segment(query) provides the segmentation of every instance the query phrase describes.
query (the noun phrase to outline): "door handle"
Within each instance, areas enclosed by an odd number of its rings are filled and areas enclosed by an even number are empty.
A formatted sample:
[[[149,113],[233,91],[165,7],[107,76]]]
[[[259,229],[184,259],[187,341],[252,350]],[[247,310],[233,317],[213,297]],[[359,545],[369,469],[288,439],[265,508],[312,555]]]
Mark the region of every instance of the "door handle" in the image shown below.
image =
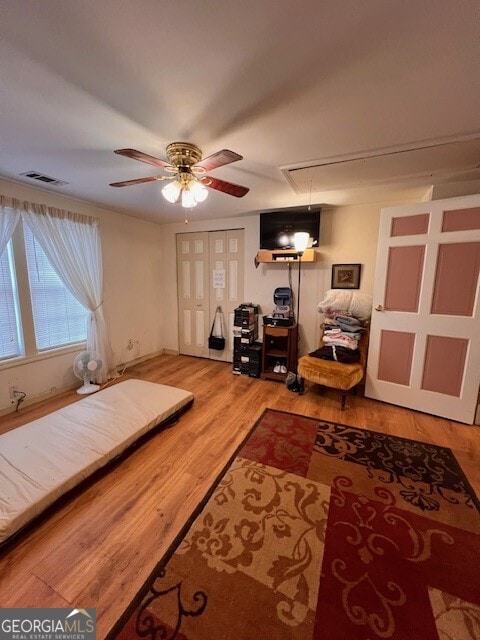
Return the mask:
[[[376,312],[377,311],[384,311],[384,307],[380,304],[375,307]]]

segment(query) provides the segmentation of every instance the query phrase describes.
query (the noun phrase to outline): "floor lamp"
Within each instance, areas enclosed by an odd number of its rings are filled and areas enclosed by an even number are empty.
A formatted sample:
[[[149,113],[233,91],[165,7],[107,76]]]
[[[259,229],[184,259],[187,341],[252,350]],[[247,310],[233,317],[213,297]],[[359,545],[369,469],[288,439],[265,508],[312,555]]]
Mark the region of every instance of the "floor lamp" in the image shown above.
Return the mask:
[[[297,339],[300,340],[299,322],[300,314],[300,300],[301,278],[301,265],[302,257],[308,245],[310,238],[309,233],[305,232],[298,232],[294,234],[294,247],[297,254],[299,262],[298,277],[297,302],[297,314],[296,318],[297,326]],[[293,387],[290,387],[291,390],[303,393],[303,382],[299,376],[295,373],[295,382]]]
[[[308,245],[310,237],[308,232],[298,232],[294,234],[294,247],[299,259],[298,281],[297,300],[297,326],[299,325],[300,307],[300,297],[301,275],[301,263],[302,257]]]

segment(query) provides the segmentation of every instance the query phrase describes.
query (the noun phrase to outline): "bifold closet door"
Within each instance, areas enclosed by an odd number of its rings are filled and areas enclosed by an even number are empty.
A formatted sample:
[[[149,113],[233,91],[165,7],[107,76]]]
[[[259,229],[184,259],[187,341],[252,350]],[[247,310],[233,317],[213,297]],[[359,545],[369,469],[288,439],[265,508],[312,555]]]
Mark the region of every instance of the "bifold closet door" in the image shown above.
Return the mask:
[[[177,234],[177,279],[179,342],[179,352],[184,355],[203,357],[231,362],[233,358],[233,323],[234,309],[243,301],[244,291],[244,229]],[[223,328],[226,341],[225,351],[208,350],[208,338],[217,306],[222,307],[224,322]]]
[[[208,357],[209,309],[209,243],[208,232],[197,233],[177,234],[177,278],[179,338],[179,350],[180,354],[202,357]]]
[[[244,229],[238,229],[234,230],[209,232],[210,260],[210,317],[213,321],[215,310],[219,305],[222,309],[224,322],[223,327],[226,344],[224,351],[210,350],[209,357],[212,359],[233,362],[233,335],[234,309],[244,301]]]

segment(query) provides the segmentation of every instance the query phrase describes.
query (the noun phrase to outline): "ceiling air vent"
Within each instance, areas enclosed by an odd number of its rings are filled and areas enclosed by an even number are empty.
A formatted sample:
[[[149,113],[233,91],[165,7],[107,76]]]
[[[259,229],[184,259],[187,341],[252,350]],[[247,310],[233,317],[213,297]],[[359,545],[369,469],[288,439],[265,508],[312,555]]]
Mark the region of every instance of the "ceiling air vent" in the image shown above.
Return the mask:
[[[19,175],[33,179],[44,183],[53,185],[58,186],[62,186],[70,183],[60,180],[32,170],[33,171],[29,171],[19,174]]]

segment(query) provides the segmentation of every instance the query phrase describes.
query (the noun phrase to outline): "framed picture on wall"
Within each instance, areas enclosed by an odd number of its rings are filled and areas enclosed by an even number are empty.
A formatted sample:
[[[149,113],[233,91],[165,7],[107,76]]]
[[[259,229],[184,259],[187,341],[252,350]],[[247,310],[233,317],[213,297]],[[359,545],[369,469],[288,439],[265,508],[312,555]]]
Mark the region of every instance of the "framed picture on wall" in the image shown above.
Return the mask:
[[[359,289],[360,283],[361,264],[334,264],[332,267],[331,289]]]

